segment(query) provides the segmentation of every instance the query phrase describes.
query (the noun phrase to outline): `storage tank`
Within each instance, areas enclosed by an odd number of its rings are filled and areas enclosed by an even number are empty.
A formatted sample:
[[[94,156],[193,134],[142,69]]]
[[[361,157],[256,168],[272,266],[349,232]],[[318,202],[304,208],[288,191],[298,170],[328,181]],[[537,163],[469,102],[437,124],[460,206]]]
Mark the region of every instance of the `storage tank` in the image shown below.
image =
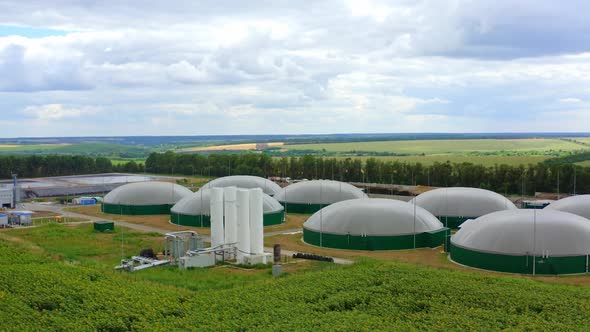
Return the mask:
[[[320,210],[321,208],[340,201],[354,199],[367,198],[368,196],[360,189],[347,183],[337,181],[325,180],[313,180],[311,181],[304,181],[289,185],[281,190],[275,197],[285,208],[286,212],[299,213],[314,213]]]
[[[485,189],[464,187],[451,187],[449,188],[440,188],[428,191],[421,194],[412,199],[410,203],[416,202],[417,205],[427,210],[438,218],[447,227],[452,228],[456,228],[468,219],[473,219],[493,212],[505,210],[514,210],[518,208],[509,200],[503,196],[494,192]]]
[[[590,220],[590,195],[578,195],[564,198],[554,202],[548,205],[545,209],[550,210],[555,210],[572,213],[586,218]]]
[[[560,274],[583,273],[588,272],[587,264],[590,253],[590,220],[570,213],[544,209],[542,210],[518,210],[500,211],[485,215],[467,223],[451,237],[450,246],[450,256],[453,261],[466,266],[495,271],[530,274]]]
[[[102,209],[104,213],[114,214],[137,215],[150,215],[169,214],[171,207],[183,198],[192,194],[192,191],[182,186],[173,183],[163,182],[151,181],[149,182],[141,182],[131,183],[118,187],[106,195],[103,200]]]
[[[258,188],[262,189],[264,193],[270,196],[273,196],[281,190],[280,186],[279,186],[274,182],[264,178],[256,176],[242,175],[235,175],[233,176],[227,176],[219,178],[212,180],[203,186],[201,189],[209,189],[215,187],[235,187],[239,188],[248,189]]]
[[[368,198],[341,201],[325,207],[311,216],[304,224],[303,238],[305,243],[323,247],[360,250],[395,250],[428,247],[436,247],[442,245],[446,238],[448,231],[437,218],[424,209],[402,201],[388,199]]]
[[[211,189],[202,189],[197,192],[185,197],[172,207],[171,212],[171,222],[179,225],[201,227],[210,227],[210,201]],[[280,224],[284,222],[284,208],[277,200],[267,194],[263,194],[263,220],[264,226],[268,226]]]

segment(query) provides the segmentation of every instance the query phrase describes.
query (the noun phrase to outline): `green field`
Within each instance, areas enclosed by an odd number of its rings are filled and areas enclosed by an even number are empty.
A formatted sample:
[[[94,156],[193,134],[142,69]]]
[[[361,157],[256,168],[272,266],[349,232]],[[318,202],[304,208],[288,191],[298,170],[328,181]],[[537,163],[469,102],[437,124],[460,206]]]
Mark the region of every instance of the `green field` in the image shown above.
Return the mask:
[[[455,155],[426,155],[424,156],[377,156],[373,157],[369,156],[336,156],[333,158],[340,159],[349,158],[365,160],[372,158],[387,161],[395,161],[411,163],[420,163],[423,165],[428,166],[434,164],[435,162],[444,163],[448,161],[452,163],[464,163],[464,162],[489,166],[504,164],[514,166],[531,164],[535,164],[551,158],[548,156],[477,156]]]
[[[138,146],[127,145],[107,143],[81,143],[77,144],[34,144],[0,145],[0,155],[17,154],[25,155],[32,154],[52,154],[75,155],[108,156],[112,156],[124,158],[135,158],[147,156],[151,150]]]
[[[280,278],[272,278],[268,269],[248,271],[225,268],[193,269],[181,272],[172,267],[150,269],[134,274],[112,271],[112,264],[119,256],[121,235],[95,233],[86,226],[70,227],[52,225],[26,230],[11,230],[0,234],[0,330],[67,330],[74,331],[97,330],[120,331],[132,330],[233,331],[240,330],[297,331],[421,330],[436,331],[465,330],[584,330],[590,323],[590,288],[552,284],[515,277],[486,275],[475,272],[452,271],[409,264],[361,259],[350,267],[316,263],[305,269],[287,274]],[[127,250],[137,250],[146,245],[157,245],[158,235],[128,232],[125,242]]]
[[[444,155],[448,154],[455,155],[464,155],[470,153],[493,154],[505,155],[512,154],[524,153],[532,155],[557,155],[564,152],[569,152],[584,149],[581,145],[570,142],[557,139],[479,139],[475,140],[428,140],[361,142],[347,143],[313,144],[286,145],[282,149],[289,150],[311,150],[344,153],[349,153],[353,151],[372,152],[381,152],[417,155],[423,154],[428,155]]]

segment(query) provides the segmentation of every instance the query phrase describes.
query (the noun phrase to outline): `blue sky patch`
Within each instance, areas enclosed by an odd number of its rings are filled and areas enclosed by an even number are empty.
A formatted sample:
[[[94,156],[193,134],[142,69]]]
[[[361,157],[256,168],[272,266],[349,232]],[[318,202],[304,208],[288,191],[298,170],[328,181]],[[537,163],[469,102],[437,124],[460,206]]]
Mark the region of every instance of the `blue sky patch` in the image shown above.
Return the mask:
[[[3,37],[16,35],[25,37],[30,38],[41,38],[51,36],[61,36],[65,35],[69,32],[67,31],[50,29],[46,28],[42,28],[19,26],[12,26],[0,25],[0,37]]]

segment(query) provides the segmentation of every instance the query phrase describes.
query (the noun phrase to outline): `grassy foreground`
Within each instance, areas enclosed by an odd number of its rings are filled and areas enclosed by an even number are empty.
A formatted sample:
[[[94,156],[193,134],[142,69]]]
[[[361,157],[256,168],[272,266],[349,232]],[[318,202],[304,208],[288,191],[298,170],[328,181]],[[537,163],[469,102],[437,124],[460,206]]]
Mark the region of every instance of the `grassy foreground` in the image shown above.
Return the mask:
[[[105,330],[114,331],[137,330],[197,330],[201,331],[240,330],[341,330],[427,330],[431,331],[466,330],[584,330],[590,323],[590,288],[548,284],[511,277],[484,276],[480,274],[423,267],[407,264],[363,260],[351,266],[320,265],[275,280],[267,273],[235,277],[241,280],[230,287],[218,287],[226,277],[218,269],[190,270],[182,273],[169,269],[142,271],[148,278],[105,270],[100,264],[75,263],[82,253],[74,251],[68,256],[59,254],[68,245],[54,246],[55,241],[41,241],[42,233],[51,232],[55,238],[59,235],[84,236],[74,247],[79,249],[97,247],[93,255],[99,257],[114,247],[119,238],[104,238],[84,227],[67,228],[59,225],[39,227],[40,233],[22,235],[16,230],[0,237],[0,330]],[[203,280],[203,284],[218,278],[218,284],[191,288],[172,282],[161,282],[161,272],[189,279],[193,284]],[[149,243],[151,234],[129,236]],[[18,237],[21,241],[11,241],[8,237]],[[110,262],[114,257],[107,257],[104,262]]]

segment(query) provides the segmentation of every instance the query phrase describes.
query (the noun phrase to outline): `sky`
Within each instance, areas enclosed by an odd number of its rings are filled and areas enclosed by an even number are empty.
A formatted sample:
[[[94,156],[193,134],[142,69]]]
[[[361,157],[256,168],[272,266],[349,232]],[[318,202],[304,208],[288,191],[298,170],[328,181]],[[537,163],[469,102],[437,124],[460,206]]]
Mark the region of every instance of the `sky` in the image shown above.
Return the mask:
[[[590,132],[590,22],[587,18],[590,2],[583,0],[556,1],[524,0],[375,1],[371,0],[314,1],[138,1],[0,0],[0,137],[279,134],[447,132]]]

